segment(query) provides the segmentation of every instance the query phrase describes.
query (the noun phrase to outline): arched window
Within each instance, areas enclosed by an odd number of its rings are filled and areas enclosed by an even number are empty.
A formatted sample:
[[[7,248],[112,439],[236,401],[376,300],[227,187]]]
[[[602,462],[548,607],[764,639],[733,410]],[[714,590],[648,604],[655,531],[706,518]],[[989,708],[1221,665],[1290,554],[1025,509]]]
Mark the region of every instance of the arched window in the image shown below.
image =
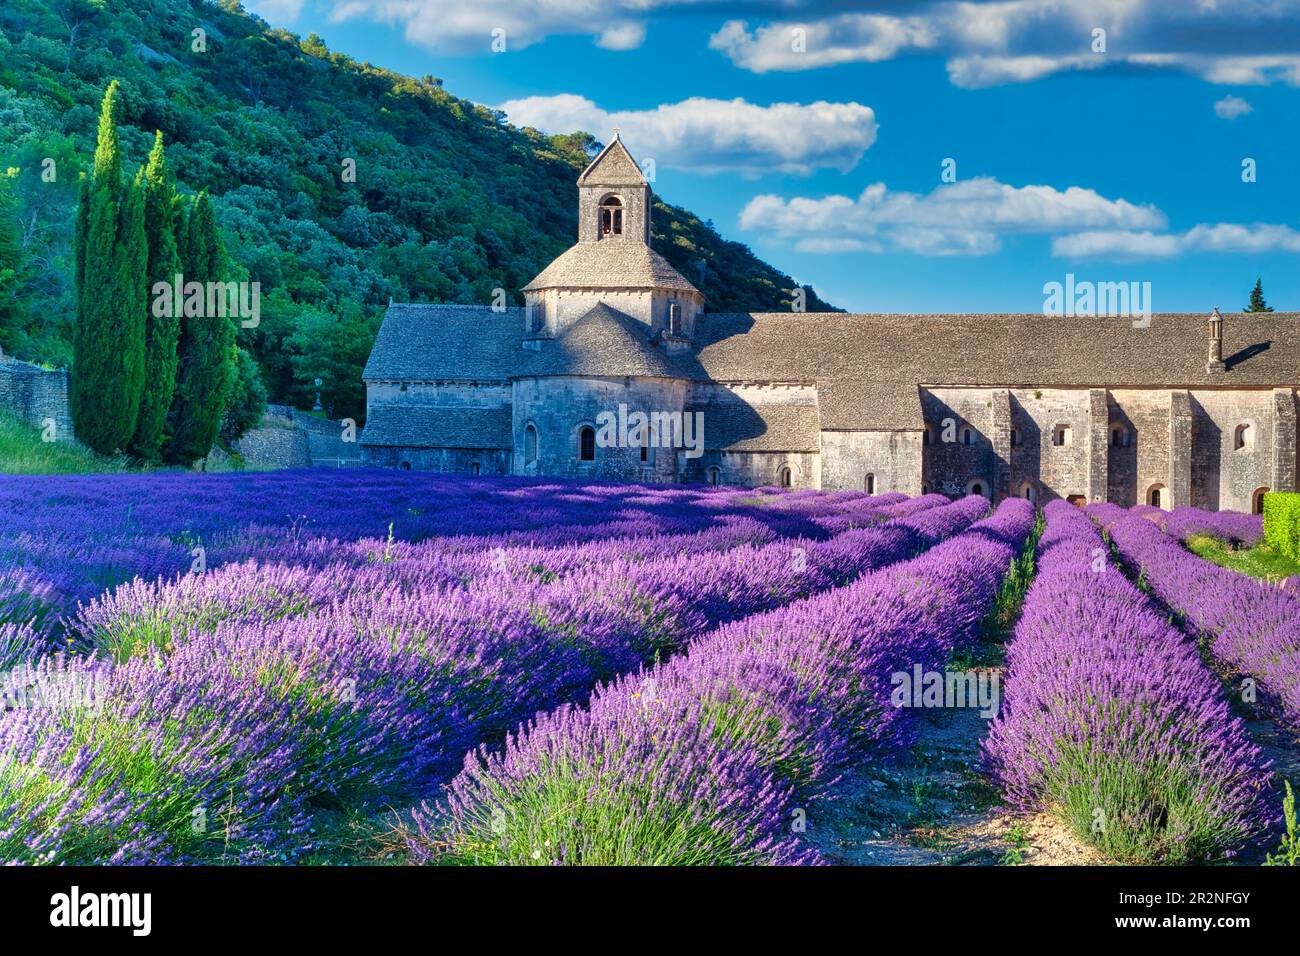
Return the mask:
[[[479,462],[471,462],[469,466],[469,473],[475,477],[481,473],[481,466]]]
[[[1129,435],[1128,430],[1122,425],[1116,424],[1111,426],[1110,433],[1110,443],[1112,447],[1127,447],[1129,443]]]
[[[616,196],[610,196],[602,200],[600,207],[600,233],[601,237],[622,235],[623,229],[623,210],[621,200]]]
[[[782,466],[778,473],[778,485],[782,488],[788,488],[792,487],[792,474],[790,466]]]
[[[715,466],[713,467],[709,467],[706,471],[706,480],[709,485],[716,486],[720,483],[720,469]]]
[[[976,438],[974,430],[969,426],[962,426],[960,433],[960,444],[967,446],[971,446],[975,444]]]
[[[1264,499],[1271,489],[1263,487],[1256,490],[1252,496],[1252,514],[1262,515],[1264,510]]]
[[[1149,487],[1147,494],[1147,503],[1152,506],[1168,510],[1168,493],[1166,488],[1163,484],[1157,483]]]
[[[967,486],[967,494],[974,495],[985,496],[985,485],[981,480],[977,479],[971,481]]]
[[[1065,447],[1072,445],[1072,430],[1070,426],[1065,424],[1058,424],[1053,431],[1052,442],[1055,447]]]
[[[580,429],[579,436],[579,459],[582,461],[594,461],[596,444],[595,439],[596,437],[594,428],[590,426],[584,426]]]
[[[526,464],[532,464],[536,463],[538,456],[538,436],[537,431],[534,425],[530,424],[525,427],[524,442],[524,455]]]
[[[410,471],[412,467],[410,460],[402,460],[399,466],[400,470]]]
[[[1254,431],[1253,427],[1249,422],[1237,425],[1234,432],[1234,450],[1240,450],[1248,448],[1253,445],[1254,437]]]
[[[875,478],[874,474],[868,473],[864,479],[864,491],[868,494],[875,494]]]
[[[1021,443],[1021,431],[1017,428],[1012,428],[1010,432],[1010,443],[1012,447],[1018,447]]]

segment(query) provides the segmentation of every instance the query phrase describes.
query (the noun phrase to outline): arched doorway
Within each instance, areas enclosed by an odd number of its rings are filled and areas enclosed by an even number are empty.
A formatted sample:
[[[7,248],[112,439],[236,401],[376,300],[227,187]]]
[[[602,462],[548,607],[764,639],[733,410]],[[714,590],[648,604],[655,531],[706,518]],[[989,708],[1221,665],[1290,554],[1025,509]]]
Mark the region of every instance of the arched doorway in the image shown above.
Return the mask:
[[[1164,510],[1168,510],[1168,489],[1162,483],[1157,483],[1150,486],[1147,492],[1146,501],[1148,505],[1160,508]]]
[[[1271,490],[1266,487],[1262,487],[1255,490],[1252,495],[1252,514],[1262,515],[1264,511],[1264,498]]]
[[[868,473],[864,479],[864,491],[868,494],[873,496],[876,492],[875,487],[876,483],[874,474]]]
[[[982,479],[974,479],[966,485],[966,491],[968,495],[976,495],[988,497],[988,484]]]
[[[778,486],[787,489],[792,487],[792,471],[789,465],[781,467],[778,472]]]

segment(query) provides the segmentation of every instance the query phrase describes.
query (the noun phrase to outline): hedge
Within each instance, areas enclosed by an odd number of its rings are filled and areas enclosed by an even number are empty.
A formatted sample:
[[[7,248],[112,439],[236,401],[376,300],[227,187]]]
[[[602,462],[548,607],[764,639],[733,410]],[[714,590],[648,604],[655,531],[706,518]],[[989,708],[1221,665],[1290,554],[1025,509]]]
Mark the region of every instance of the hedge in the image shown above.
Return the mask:
[[[1295,560],[1300,560],[1300,493],[1288,492],[1269,492],[1264,497],[1264,532],[1266,542],[1280,553]]]

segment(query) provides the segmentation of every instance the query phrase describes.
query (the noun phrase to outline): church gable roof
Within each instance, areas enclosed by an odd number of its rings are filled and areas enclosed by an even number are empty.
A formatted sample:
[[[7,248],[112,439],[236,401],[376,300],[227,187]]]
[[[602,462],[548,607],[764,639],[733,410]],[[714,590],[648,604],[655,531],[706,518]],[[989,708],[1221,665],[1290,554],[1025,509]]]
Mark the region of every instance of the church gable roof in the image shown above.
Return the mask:
[[[793,313],[705,314],[696,319],[696,353],[688,359],[692,377],[724,380],[847,381],[856,376],[925,385],[978,385],[1066,387],[1252,387],[1296,385],[1300,379],[1300,314],[1228,315],[1223,322],[1226,375],[1207,374],[1208,322],[1205,314],[1162,313],[1153,315],[1148,328],[1135,328],[1130,318],[1045,316],[1040,314],[973,315],[803,314]]]
[[[639,166],[621,141],[616,132],[613,138],[580,175],[577,181],[578,186],[649,186]]]
[[[630,376],[672,378],[682,377],[680,371],[667,354],[648,340],[645,326],[620,311],[602,303],[594,307],[553,340],[542,342],[540,351],[530,354],[517,373],[518,377],[580,375],[615,377]]]
[[[643,243],[632,241],[604,240],[592,242],[579,242],[560,255],[524,288],[525,292],[550,288],[597,289],[631,288],[644,289],[663,289],[699,293],[662,255]]]
[[[520,361],[524,331],[523,309],[511,308],[497,312],[486,306],[408,304],[392,304],[387,310],[362,376],[365,381],[440,380],[464,381],[471,380],[505,381],[513,374]]]

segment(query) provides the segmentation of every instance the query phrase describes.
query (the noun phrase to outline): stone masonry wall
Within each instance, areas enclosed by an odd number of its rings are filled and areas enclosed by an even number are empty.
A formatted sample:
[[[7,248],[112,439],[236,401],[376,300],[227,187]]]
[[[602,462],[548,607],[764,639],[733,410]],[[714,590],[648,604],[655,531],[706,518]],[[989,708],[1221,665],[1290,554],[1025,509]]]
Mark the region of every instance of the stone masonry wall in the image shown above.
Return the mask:
[[[48,420],[53,420],[56,439],[61,440],[72,440],[73,427],[71,418],[68,371],[64,369],[48,370],[32,364],[0,356],[0,407],[27,424],[40,429],[46,428]]]
[[[866,475],[874,475],[874,493],[899,492],[915,495],[921,492],[922,450],[922,433],[915,431],[822,431],[821,436],[821,488],[828,490],[866,490]]]

